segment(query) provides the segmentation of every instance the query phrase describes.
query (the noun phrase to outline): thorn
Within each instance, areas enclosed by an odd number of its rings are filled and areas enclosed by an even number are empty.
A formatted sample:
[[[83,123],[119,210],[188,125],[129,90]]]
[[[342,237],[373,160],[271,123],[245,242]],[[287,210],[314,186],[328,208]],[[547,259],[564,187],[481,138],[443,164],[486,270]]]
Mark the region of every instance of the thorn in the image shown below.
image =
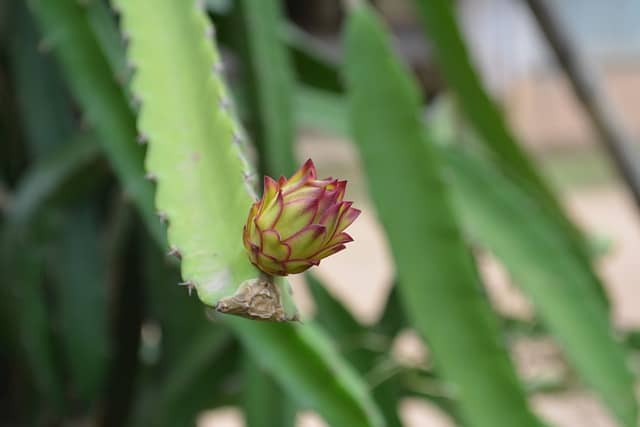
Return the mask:
[[[224,71],[224,64],[221,62],[223,61],[218,61],[213,65],[213,69],[216,74],[222,74]]]
[[[157,176],[152,172],[147,172],[145,175],[145,179],[146,179],[152,182],[156,182],[157,180]]]
[[[196,0],[196,6],[198,9],[203,11],[206,10],[206,6],[204,0]]]
[[[182,257],[181,253],[177,247],[172,245],[170,248],[169,252],[166,254],[169,256],[173,256],[180,260],[182,259]]]
[[[234,131],[232,136],[234,144],[240,144],[241,140],[242,142],[242,137],[240,133],[238,131]]]
[[[178,285],[181,286],[186,286],[188,290],[189,296],[191,296],[192,290],[193,290],[195,286],[192,281],[187,281],[183,282],[179,282]]]
[[[226,110],[230,107],[230,102],[228,98],[224,97],[223,96],[220,100],[220,108]]]
[[[245,181],[246,182],[252,182],[255,180],[256,174],[247,171],[243,171],[243,178]]]
[[[129,42],[130,36],[129,32],[127,30],[123,30],[121,33],[122,39],[125,44]]]
[[[132,97],[132,103],[137,110],[140,106],[142,102],[141,98],[137,95],[135,93]]]
[[[169,223],[169,219],[167,214],[166,213],[162,211],[158,211],[157,214],[161,222],[166,225],[167,224]]]
[[[214,26],[212,25],[208,25],[205,30],[205,34],[207,38],[212,38],[215,36],[216,32],[216,30]]]
[[[148,138],[146,134],[142,133],[139,133],[137,137],[137,142],[140,144],[145,144],[148,142]]]

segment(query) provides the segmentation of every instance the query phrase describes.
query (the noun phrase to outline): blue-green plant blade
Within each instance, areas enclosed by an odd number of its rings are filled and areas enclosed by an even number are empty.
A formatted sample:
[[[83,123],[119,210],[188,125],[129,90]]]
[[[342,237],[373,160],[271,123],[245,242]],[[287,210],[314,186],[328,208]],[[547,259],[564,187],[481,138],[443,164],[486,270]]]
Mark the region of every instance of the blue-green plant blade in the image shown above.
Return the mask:
[[[429,142],[420,118],[420,99],[416,86],[394,55],[381,24],[370,10],[363,6],[352,9],[346,31],[346,71],[351,123],[366,171],[371,195],[389,239],[398,272],[399,290],[411,323],[428,341],[437,367],[450,385],[467,423],[472,426],[485,427],[539,426],[538,422],[529,410],[522,390],[500,338],[495,319],[485,298],[480,294],[478,280],[471,256],[461,236],[446,188],[441,177],[441,162],[435,149]]]
[[[450,182],[453,201],[467,231],[479,245],[489,248],[507,266],[518,285],[525,289],[557,340],[562,344],[567,354],[587,383],[600,392],[613,411],[628,420],[633,419],[635,411],[632,396],[629,392],[630,376],[625,366],[618,343],[609,336],[610,325],[600,310],[593,307],[587,309],[574,301],[593,301],[593,294],[584,290],[576,281],[590,281],[589,277],[575,257],[571,245],[562,232],[555,231],[558,226],[540,204],[522,186],[496,171],[487,159],[467,154],[454,147],[441,147],[442,158],[454,179]],[[298,122],[303,125],[348,136],[344,122],[346,108],[342,99],[335,95],[314,91],[304,90],[299,95]],[[597,315],[591,316],[588,310],[596,310]],[[319,114],[305,113],[306,108]],[[315,105],[327,105],[316,109]]]
[[[45,203],[57,194],[64,192],[64,186],[72,177],[77,176],[94,164],[98,158],[100,153],[93,135],[77,135],[69,142],[58,147],[53,153],[32,165],[23,176],[18,184],[18,188],[5,214],[14,227],[26,225],[38,214]]]
[[[116,21],[114,12],[110,9],[108,4],[103,0],[91,0],[86,3],[86,14],[89,25],[103,53],[109,64],[115,78],[117,82],[123,85],[125,92],[128,88],[127,86],[131,75],[131,71],[128,66],[126,60],[124,41],[120,35]]]
[[[341,358],[324,332],[311,322],[305,322],[305,325],[295,324],[278,324],[261,322],[248,325],[246,319],[228,318],[227,322],[238,334],[244,345],[252,354],[254,360],[266,369],[301,407],[316,409],[330,425],[361,426],[383,426],[384,422],[364,383],[357,375]]]
[[[234,375],[234,363],[229,364],[228,358],[240,359],[237,354],[239,346],[223,326],[213,324],[205,317],[205,308],[198,299],[185,297],[184,290],[175,285],[179,280],[179,273],[175,267],[167,262],[166,255],[148,240],[143,246],[143,277],[148,304],[147,313],[150,322],[158,327],[161,336],[155,348],[150,348],[150,355],[159,358],[154,364],[136,404],[134,425],[146,426],[150,423],[160,426],[190,425],[195,423],[199,413],[211,408],[227,386],[225,379]]]
[[[71,105],[58,69],[52,58],[38,51],[38,47],[41,41],[41,37],[24,3],[17,1],[13,1],[12,30],[9,38],[10,48],[11,69],[13,73],[22,127],[30,154],[37,160],[47,156],[57,145],[68,141],[71,134],[73,125]]]
[[[244,44],[242,49],[248,87],[247,93],[251,114],[249,124],[258,153],[259,169],[261,173],[276,177],[281,175],[288,176],[294,173],[297,167],[294,157],[293,148],[294,133],[293,128],[293,107],[294,81],[287,49],[279,36],[279,30],[283,26],[279,1],[275,0],[262,1],[246,0],[237,0]]]
[[[33,424],[45,423],[59,417],[63,410],[64,392],[62,373],[56,359],[56,353],[52,338],[49,317],[49,308],[47,304],[44,286],[44,254],[31,235],[18,235],[9,230],[3,230],[0,240],[0,264],[4,277],[0,293],[2,300],[3,317],[7,316],[11,328],[8,348],[12,356],[19,360],[20,374],[27,379],[26,390],[35,392],[35,398],[33,402],[34,413],[27,414]]]
[[[109,352],[108,308],[106,270],[100,245],[96,212],[88,206],[77,206],[67,211],[65,220],[59,231],[58,241],[50,266],[55,282],[57,321],[67,371],[70,375],[69,386],[77,399],[85,405],[90,405],[96,400],[102,391]]]
[[[295,98],[295,106],[296,122],[298,126],[304,129],[316,129],[342,136],[347,136],[350,132],[346,117],[346,107],[343,97],[330,92],[324,91],[301,85],[297,87]]]
[[[296,72],[297,81],[314,88],[329,91],[335,93],[339,93],[343,92],[343,86],[336,63],[329,56],[327,52],[322,50],[318,44],[318,40],[315,39],[309,34],[294,25],[290,24],[283,27],[281,32],[281,36],[288,47],[293,65]]]
[[[558,232],[564,234],[572,246],[574,252],[591,278],[582,285],[589,287],[601,297],[602,303],[607,304],[607,297],[602,285],[591,267],[589,251],[581,233],[568,219],[556,198],[536,169],[526,152],[517,142],[504,120],[498,108],[484,89],[478,74],[473,67],[454,14],[454,3],[448,0],[415,0],[414,2],[432,43],[436,57],[450,88],[459,100],[459,104],[471,124],[481,138],[480,142],[493,154],[498,168],[520,182],[530,193],[534,195],[555,221]]]
[[[143,161],[144,149],[135,142],[137,137],[135,120],[128,106],[125,95],[111,73],[109,65],[89,25],[81,5],[73,0],[62,0],[54,2],[43,0],[29,0],[29,5],[44,33],[42,48],[48,51],[53,50],[57,57],[72,93],[81,106],[88,122],[94,126],[103,150],[107,155],[121,182],[125,192],[135,203],[155,239],[159,242],[165,242],[164,231],[153,209],[153,189],[152,184],[144,180]]]
[[[367,375],[377,368],[377,364],[383,364],[389,359],[393,336],[386,336],[375,330],[369,330],[355,319],[345,306],[335,299],[321,282],[311,274],[306,274],[306,278],[316,306],[316,316],[314,320],[324,327],[334,340],[340,351],[362,375]],[[398,402],[399,390],[397,382],[393,378],[389,378],[385,381],[378,381],[370,386],[373,397],[381,411],[388,427],[398,427],[402,425],[398,413]]]
[[[571,254],[572,248],[560,233],[556,233],[553,222],[543,210],[515,185],[490,166],[462,150],[450,147],[446,151],[451,173],[455,205],[469,232],[479,244],[490,249],[505,265],[518,285],[528,294],[542,318],[563,348],[569,359],[587,383],[600,393],[602,398],[624,426],[635,426],[637,421],[637,405],[634,397],[633,378],[625,364],[625,356],[621,346],[611,335],[611,327],[606,313],[596,296],[580,284],[590,280],[582,266]]]
[[[245,421],[247,427],[295,427],[296,405],[288,396],[284,395],[278,384],[265,369],[251,357],[246,356],[243,362],[242,372],[244,388],[242,394],[242,405]]]

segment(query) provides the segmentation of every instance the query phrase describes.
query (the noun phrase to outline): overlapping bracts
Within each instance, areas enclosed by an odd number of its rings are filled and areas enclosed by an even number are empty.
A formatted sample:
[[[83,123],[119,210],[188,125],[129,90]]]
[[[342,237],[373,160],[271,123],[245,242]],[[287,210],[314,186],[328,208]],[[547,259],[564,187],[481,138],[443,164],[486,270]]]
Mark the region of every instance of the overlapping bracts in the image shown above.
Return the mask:
[[[314,265],[318,265],[322,259],[345,249],[345,244],[354,240],[344,230],[359,216],[360,210],[351,207],[353,202],[343,201],[347,182],[329,178],[318,180],[314,163],[310,159],[290,178],[282,177],[277,181],[265,175],[263,197],[252,205],[243,233],[243,241],[252,263],[265,273],[283,276],[302,272]]]

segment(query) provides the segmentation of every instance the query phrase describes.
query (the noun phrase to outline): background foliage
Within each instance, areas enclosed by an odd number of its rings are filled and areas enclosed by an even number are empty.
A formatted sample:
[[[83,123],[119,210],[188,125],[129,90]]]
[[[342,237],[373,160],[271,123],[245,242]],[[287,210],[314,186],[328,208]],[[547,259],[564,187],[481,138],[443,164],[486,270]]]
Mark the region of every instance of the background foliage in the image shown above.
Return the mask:
[[[462,425],[483,427],[543,425],[527,404],[532,387],[516,375],[508,344],[519,334],[548,334],[559,344],[580,381],[592,388],[621,426],[635,427],[637,415],[633,376],[625,361],[632,350],[612,329],[604,288],[592,267],[592,255],[580,231],[569,221],[534,164],[514,138],[475,74],[448,0],[414,0],[450,91],[427,105],[411,73],[391,48],[390,33],[372,8],[363,4],[345,9],[343,60],[338,65],[318,52],[303,31],[290,23],[276,1],[153,1],[78,1],[14,0],[1,5],[0,207],[1,215],[0,360],[0,420],[3,425],[192,425],[201,411],[226,405],[242,406],[248,426],[293,426],[297,410],[314,409],[332,426],[401,426],[397,402],[410,395],[430,400]],[[240,231],[261,175],[289,175],[295,168],[296,131],[304,127],[351,137],[363,163],[369,192],[392,249],[397,277],[378,323],[364,327],[312,274],[307,276],[318,313],[301,323],[257,322],[214,312],[215,303],[233,294],[241,282],[258,276],[243,252]],[[491,309],[475,264],[474,252],[490,251],[502,262],[535,307],[537,317],[528,325],[500,317]],[[433,362],[419,367],[395,366],[391,352],[393,340],[406,328],[414,328],[429,347]],[[277,282],[288,317],[297,313],[284,280]],[[464,132],[453,132],[453,116],[462,118]],[[199,298],[190,298],[179,282],[194,287]]]

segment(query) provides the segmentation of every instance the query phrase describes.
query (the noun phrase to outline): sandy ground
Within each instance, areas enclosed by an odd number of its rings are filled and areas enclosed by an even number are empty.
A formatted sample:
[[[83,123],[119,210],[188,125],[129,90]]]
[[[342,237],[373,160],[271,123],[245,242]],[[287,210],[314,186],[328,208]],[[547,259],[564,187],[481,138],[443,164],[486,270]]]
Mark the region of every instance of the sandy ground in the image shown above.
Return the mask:
[[[391,284],[393,268],[384,235],[366,195],[366,188],[360,175],[357,157],[348,144],[335,140],[307,138],[299,154],[301,158],[313,157],[321,176],[332,175],[350,179],[347,195],[364,212],[349,230],[355,240],[347,250],[324,261],[315,273],[326,282],[333,294],[349,307],[357,318],[364,323],[372,323],[379,316]],[[590,233],[605,237],[612,242],[611,250],[599,261],[598,270],[605,281],[613,304],[614,323],[623,328],[640,327],[640,291],[636,278],[640,276],[640,220],[630,201],[621,189],[612,182],[604,185],[565,190],[564,199],[571,215]],[[534,410],[553,425],[560,427],[615,427],[616,425],[589,392],[581,389],[560,394],[534,396],[531,400]],[[561,355],[552,343],[547,339],[518,343],[511,353],[523,378],[543,378],[562,368]],[[517,289],[512,286],[501,266],[493,258],[482,259],[481,270],[487,284],[492,301],[500,312],[526,317],[532,309]],[[407,427],[450,427],[454,425],[446,414],[424,400],[408,399],[400,402],[401,415]],[[241,412],[235,408],[223,408],[202,414],[199,425],[203,427],[243,427]],[[425,350],[413,333],[404,334],[400,347],[400,353],[408,357],[423,357]],[[293,278],[293,284],[299,305],[306,316],[311,316],[314,310],[313,303],[300,278]],[[297,427],[319,427],[327,425],[314,413],[301,413],[298,418]]]

